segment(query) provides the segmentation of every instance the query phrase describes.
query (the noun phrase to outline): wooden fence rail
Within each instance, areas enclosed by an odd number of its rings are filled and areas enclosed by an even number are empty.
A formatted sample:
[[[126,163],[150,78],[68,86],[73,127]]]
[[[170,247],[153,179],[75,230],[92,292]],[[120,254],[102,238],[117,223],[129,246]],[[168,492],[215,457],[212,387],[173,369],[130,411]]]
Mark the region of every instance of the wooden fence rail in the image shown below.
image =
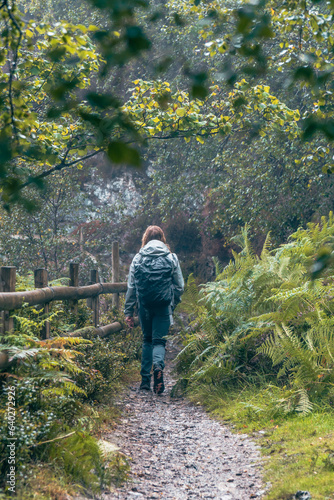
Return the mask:
[[[22,307],[26,302],[29,306],[38,305],[43,305],[53,301],[72,300],[78,300],[97,297],[98,295],[102,294],[125,293],[127,289],[127,283],[98,283],[91,285],[76,287],[67,286],[47,287],[29,291],[19,292],[4,292],[0,293],[0,310],[7,311],[13,310]]]
[[[0,267],[0,315],[2,322],[1,329],[3,333],[10,331],[14,326],[13,319],[10,315],[10,311],[20,308],[25,304],[32,306],[38,306],[43,314],[48,315],[49,311],[49,304],[53,301],[68,301],[72,312],[76,317],[78,309],[78,300],[87,299],[87,303],[93,312],[93,323],[95,328],[99,326],[99,295],[104,294],[113,294],[113,298],[112,303],[114,307],[119,308],[119,294],[127,291],[127,283],[119,282],[119,247],[118,242],[114,242],[112,246],[112,282],[108,283],[100,283],[98,270],[92,270],[89,284],[85,286],[78,286],[79,280],[79,264],[75,263],[71,263],[69,267],[69,286],[48,286],[48,272],[44,269],[38,269],[34,271],[35,290],[15,292],[16,280],[16,268],[12,266]],[[48,320],[44,325],[42,334],[43,338],[49,338],[50,333]]]
[[[99,294],[113,294],[113,306],[119,309],[119,294],[127,292],[127,283],[119,281],[119,247],[117,242],[112,245],[112,283],[100,283],[98,271],[92,269],[90,277],[90,284],[85,286],[78,286],[79,264],[71,263],[69,270],[69,286],[48,286],[48,272],[44,269],[39,269],[34,272],[35,290],[15,292],[16,280],[16,268],[12,266],[0,267],[0,317],[2,321],[2,332],[5,333],[13,329],[14,324],[9,312],[20,308],[26,304],[30,306],[39,306],[42,314],[48,315],[50,304],[54,301],[68,301],[72,312],[76,317],[78,310],[78,300],[89,299],[89,305],[93,312],[93,326],[82,328],[65,335],[74,337],[79,336],[84,338],[89,334],[104,337],[123,329],[124,325],[118,321],[104,326],[99,326]],[[0,355],[0,372],[12,363],[5,349]],[[50,326],[47,320],[43,326],[42,338],[50,338]]]

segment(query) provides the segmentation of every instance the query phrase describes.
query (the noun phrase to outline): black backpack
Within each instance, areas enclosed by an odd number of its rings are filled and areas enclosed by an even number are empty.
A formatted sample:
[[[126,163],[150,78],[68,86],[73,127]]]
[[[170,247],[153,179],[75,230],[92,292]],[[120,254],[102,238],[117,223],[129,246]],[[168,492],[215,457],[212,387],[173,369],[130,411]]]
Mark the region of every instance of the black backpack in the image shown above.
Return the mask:
[[[172,298],[172,282],[173,264],[170,258],[166,256],[154,256],[150,255],[144,256],[141,255],[139,260],[134,265],[134,275],[135,283],[140,304],[146,307],[156,307],[170,305]]]

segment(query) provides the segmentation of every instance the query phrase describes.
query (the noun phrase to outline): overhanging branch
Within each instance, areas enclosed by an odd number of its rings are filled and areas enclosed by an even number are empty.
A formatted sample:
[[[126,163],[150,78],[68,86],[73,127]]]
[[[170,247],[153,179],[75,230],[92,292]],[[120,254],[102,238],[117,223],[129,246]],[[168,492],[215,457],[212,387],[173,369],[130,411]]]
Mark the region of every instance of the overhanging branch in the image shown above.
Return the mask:
[[[50,169],[41,173],[41,174],[31,178],[20,186],[18,190],[21,190],[30,185],[36,183],[41,180],[47,177],[53,173],[57,171],[61,171],[65,168],[71,167],[79,163],[95,156],[104,151],[102,149],[95,151],[92,153],[80,158],[67,163],[64,160]]]

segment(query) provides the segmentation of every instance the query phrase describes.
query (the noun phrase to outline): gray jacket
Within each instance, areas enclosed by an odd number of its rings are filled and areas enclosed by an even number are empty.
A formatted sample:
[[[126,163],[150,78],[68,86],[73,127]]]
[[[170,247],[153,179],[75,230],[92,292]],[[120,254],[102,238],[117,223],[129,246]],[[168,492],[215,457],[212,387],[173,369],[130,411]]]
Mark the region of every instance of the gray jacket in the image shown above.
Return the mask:
[[[180,302],[182,294],[184,290],[184,282],[179,262],[176,254],[171,253],[167,246],[162,242],[158,240],[151,240],[135,255],[130,266],[128,281],[128,287],[125,300],[124,314],[128,317],[132,317],[134,312],[134,308],[138,301],[134,275],[134,264],[139,260],[141,255],[144,256],[150,255],[161,256],[166,256],[173,262],[172,287],[172,302],[171,307],[172,309]]]

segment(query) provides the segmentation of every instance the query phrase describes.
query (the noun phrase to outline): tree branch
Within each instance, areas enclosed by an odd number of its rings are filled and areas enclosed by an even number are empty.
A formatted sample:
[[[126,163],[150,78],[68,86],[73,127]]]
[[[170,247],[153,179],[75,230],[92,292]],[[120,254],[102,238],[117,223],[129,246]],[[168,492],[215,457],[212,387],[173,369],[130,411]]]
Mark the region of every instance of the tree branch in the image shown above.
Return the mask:
[[[8,5],[8,0],[4,0],[2,7],[6,7],[7,13],[10,20],[17,30],[19,34],[16,46],[15,47],[12,62],[10,66],[9,73],[9,82],[8,80],[9,86],[8,90],[11,118],[11,122],[16,140],[19,143],[17,128],[15,122],[15,112],[12,93],[13,91],[12,86],[13,84],[14,74],[16,70],[18,58],[18,51],[21,43],[22,37],[22,33],[21,29],[10,8]]]
[[[29,446],[30,447],[34,446],[38,446],[44,444],[53,442],[57,440],[64,439],[74,434],[75,434],[76,431],[73,431],[63,436],[59,436],[53,439],[39,442]]]
[[[48,176],[57,171],[61,171],[62,169],[70,167],[80,162],[93,157],[100,153],[105,151],[101,149],[78,159],[74,160],[73,161],[69,163],[65,163],[64,161],[66,157],[64,158],[62,162],[36,176],[31,178],[20,186],[19,187],[18,189],[21,190],[28,186],[41,180]],[[67,157],[68,153],[68,151],[66,155]]]

